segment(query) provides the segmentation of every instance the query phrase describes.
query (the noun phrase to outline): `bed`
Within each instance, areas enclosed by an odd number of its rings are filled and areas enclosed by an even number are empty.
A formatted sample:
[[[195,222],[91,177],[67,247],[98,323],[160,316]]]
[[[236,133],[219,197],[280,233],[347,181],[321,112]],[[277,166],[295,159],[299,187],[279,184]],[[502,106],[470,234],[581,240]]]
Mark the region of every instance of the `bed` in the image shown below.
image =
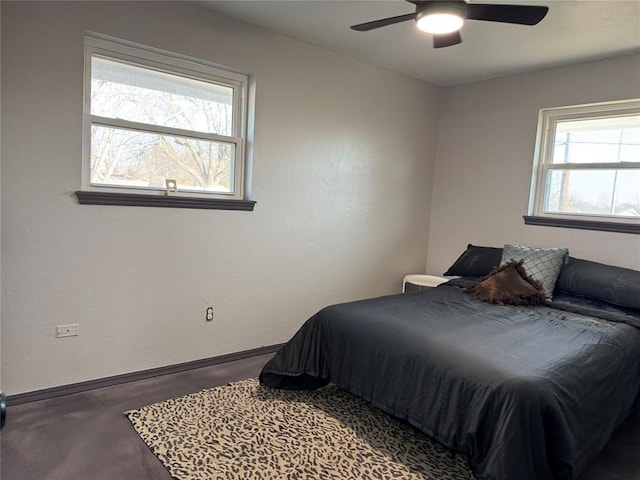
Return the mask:
[[[435,288],[329,306],[312,316],[263,368],[259,379],[265,386],[288,389],[316,389],[331,383],[364,399],[376,407],[406,421],[449,448],[467,454],[474,469],[486,480],[573,480],[606,443],[615,429],[639,403],[640,381],[640,272],[576,259],[564,260],[554,285],[555,293],[543,306],[503,305],[479,301],[464,291],[468,285],[478,283],[478,277],[457,278]]]

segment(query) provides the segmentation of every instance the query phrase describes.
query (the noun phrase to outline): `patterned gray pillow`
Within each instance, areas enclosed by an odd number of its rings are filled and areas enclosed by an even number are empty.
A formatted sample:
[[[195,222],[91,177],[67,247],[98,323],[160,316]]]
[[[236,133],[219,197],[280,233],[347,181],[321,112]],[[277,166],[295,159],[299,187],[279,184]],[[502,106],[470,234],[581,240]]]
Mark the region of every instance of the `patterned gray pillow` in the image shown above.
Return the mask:
[[[501,261],[501,266],[512,260],[523,261],[523,265],[527,273],[534,279],[540,281],[544,289],[545,295],[548,301],[552,299],[555,286],[561,267],[568,253],[568,248],[539,248],[507,244],[503,247],[503,253]]]

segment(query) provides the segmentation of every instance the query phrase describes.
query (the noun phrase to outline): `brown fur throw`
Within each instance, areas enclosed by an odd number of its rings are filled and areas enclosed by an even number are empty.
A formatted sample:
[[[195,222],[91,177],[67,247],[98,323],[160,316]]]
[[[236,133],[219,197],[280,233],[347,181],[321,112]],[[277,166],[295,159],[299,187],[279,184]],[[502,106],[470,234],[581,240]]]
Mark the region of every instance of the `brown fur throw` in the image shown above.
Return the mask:
[[[476,299],[501,305],[540,305],[545,303],[545,297],[544,290],[540,282],[531,278],[526,272],[522,261],[511,261],[495,269],[488,275],[475,284],[470,285],[465,288],[466,292]]]

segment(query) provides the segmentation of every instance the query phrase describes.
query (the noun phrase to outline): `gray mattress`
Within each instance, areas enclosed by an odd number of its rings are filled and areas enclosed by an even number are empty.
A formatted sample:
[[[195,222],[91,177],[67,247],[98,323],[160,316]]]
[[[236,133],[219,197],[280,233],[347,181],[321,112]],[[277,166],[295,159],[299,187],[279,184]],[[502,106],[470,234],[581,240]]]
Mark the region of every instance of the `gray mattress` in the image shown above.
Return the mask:
[[[589,460],[603,447],[613,432],[635,406],[640,390],[640,330],[632,325],[634,315],[621,315],[619,322],[573,312],[566,298],[561,308],[500,306],[475,301],[456,286],[442,285],[433,289],[330,306],[312,316],[263,369],[259,379],[266,386],[289,389],[313,389],[331,382],[395,416],[404,419],[448,447],[466,453],[475,469],[487,480],[574,480]]]

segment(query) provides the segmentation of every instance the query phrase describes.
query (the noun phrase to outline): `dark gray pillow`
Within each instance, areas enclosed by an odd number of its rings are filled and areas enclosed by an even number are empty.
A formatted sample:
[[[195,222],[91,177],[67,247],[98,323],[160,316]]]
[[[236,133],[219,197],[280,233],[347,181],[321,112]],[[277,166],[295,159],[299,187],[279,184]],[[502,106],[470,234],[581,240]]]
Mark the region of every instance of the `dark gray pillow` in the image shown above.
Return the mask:
[[[569,257],[569,262],[562,267],[556,284],[556,290],[582,297],[591,298],[604,301],[618,306],[636,309],[640,310],[640,271],[607,265],[595,262]]]
[[[468,243],[467,248],[447,271],[442,275],[449,276],[476,277],[483,277],[489,275],[494,269],[500,265],[503,251],[502,248],[477,246]]]

